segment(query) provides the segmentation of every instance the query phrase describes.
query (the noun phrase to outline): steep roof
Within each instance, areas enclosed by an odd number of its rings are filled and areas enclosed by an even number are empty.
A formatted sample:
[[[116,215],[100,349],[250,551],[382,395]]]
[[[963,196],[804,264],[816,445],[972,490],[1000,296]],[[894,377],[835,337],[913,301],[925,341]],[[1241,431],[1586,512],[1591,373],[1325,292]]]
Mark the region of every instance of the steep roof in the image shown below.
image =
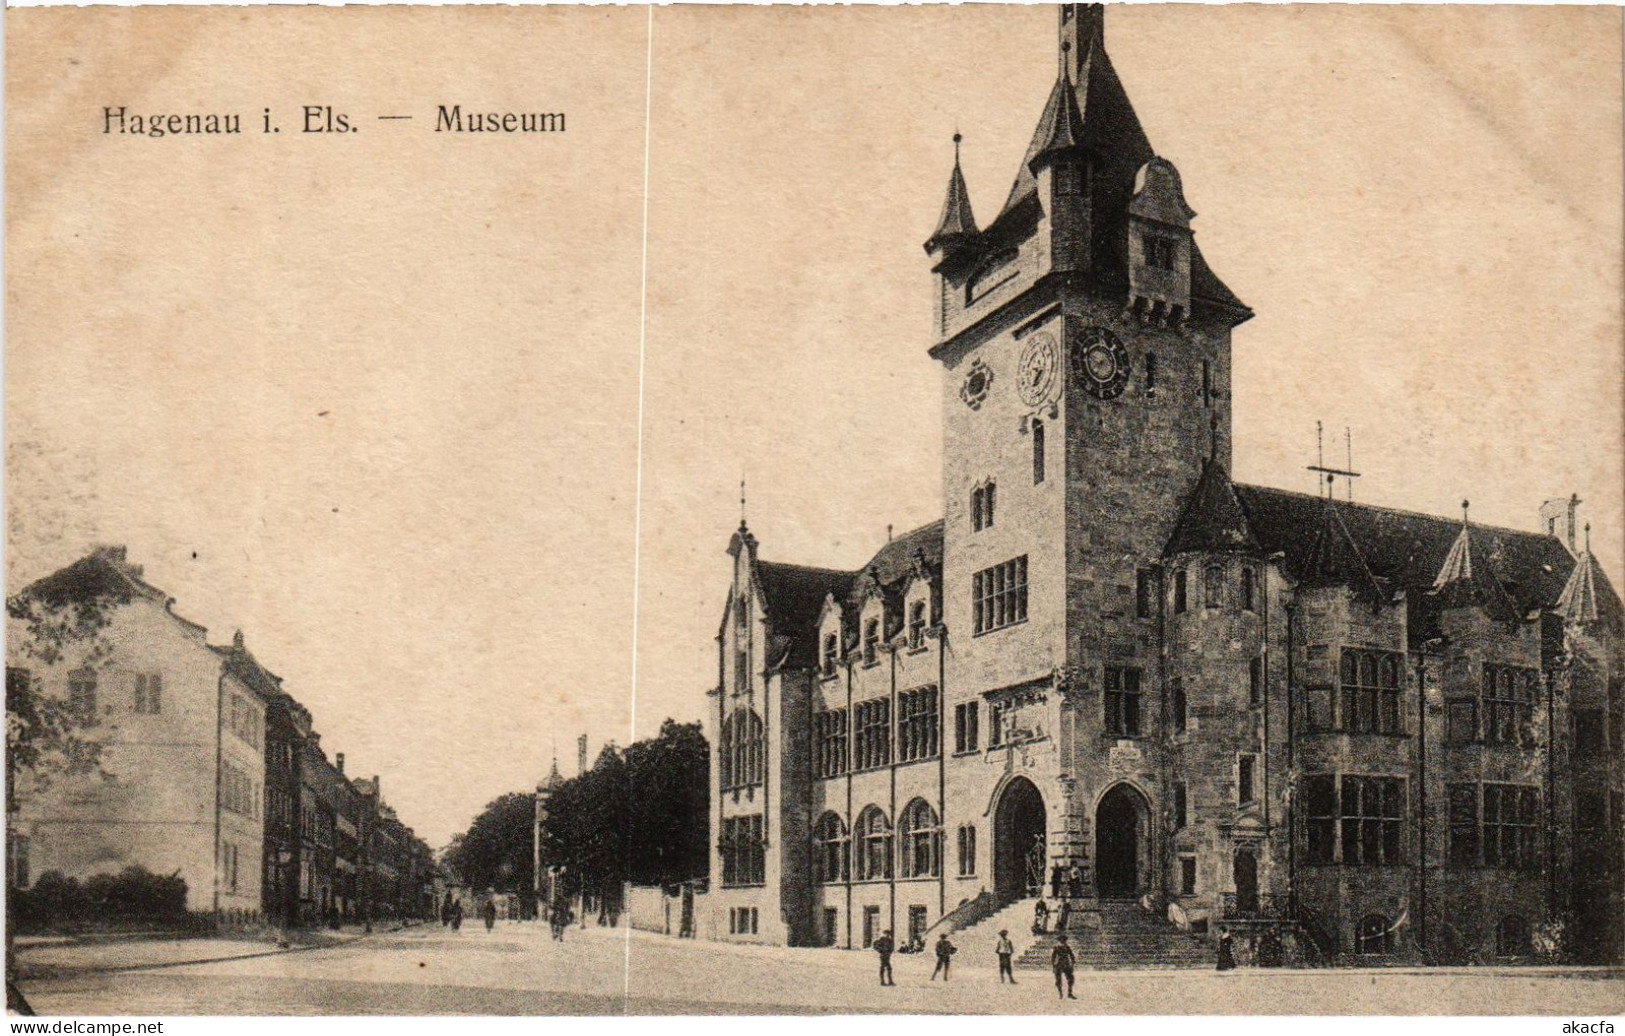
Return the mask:
[[[1364,554],[1353,538],[1338,509],[1328,503],[1322,510],[1320,526],[1314,535],[1299,577],[1308,586],[1346,586],[1352,588],[1363,599],[1375,604],[1384,598],[1384,588],[1372,570]]]
[[[788,668],[812,668],[819,662],[818,624],[826,598],[833,597],[850,616],[860,603],[856,597],[860,578],[869,573],[893,596],[914,573],[917,559],[933,570],[941,570],[943,521],[938,520],[889,541],[859,570],[845,571],[758,560],[756,566],[769,622],[776,638],[784,638],[778,657],[769,659],[769,666],[778,665]]]
[[[1496,620],[1511,621],[1521,616],[1518,606],[1502,583],[1492,560],[1480,549],[1476,549],[1473,527],[1464,520],[1459,533],[1435,578],[1431,593],[1438,598],[1437,605],[1442,608],[1481,607]]]
[[[1325,508],[1332,509],[1373,574],[1396,590],[1431,591],[1463,527],[1458,520],[1345,501],[1329,501],[1313,495],[1239,484],[1235,488],[1264,550],[1284,553],[1287,570],[1297,578],[1310,569],[1311,553],[1318,540],[1304,532],[1323,527]],[[1489,559],[1502,585],[1520,611],[1556,606],[1575,561],[1558,538],[1531,532],[1475,524],[1472,536],[1473,557]]]
[[[1058,133],[1070,137],[1070,143],[1087,148],[1105,161],[1102,170],[1121,179],[1126,170],[1127,182],[1121,185],[1124,203],[1132,189],[1133,173],[1155,155],[1104,48],[1098,31],[1091,31],[1081,46],[1081,60],[1076,84],[1071,84],[1063,74],[1052,90],[1000,214],[1000,220],[1036,192],[1035,162],[1054,142]]]
[[[933,253],[941,248],[978,233],[966,183],[960,164],[958,150],[960,135],[955,133],[955,163],[951,173],[942,214],[937,227],[925,244],[926,253]]]
[[[125,546],[100,546],[73,563],[28,585],[17,596],[36,598],[52,605],[103,597],[124,601],[139,597],[166,602],[169,595],[145,582],[141,566],[128,563]]]
[[[1201,477],[1186,504],[1165,548],[1165,557],[1188,552],[1214,552],[1257,551],[1258,544],[1225,466],[1216,460],[1204,461]]]
[[[1607,583],[1588,545],[1577,560],[1573,570],[1556,605],[1556,610],[1568,622],[1579,624],[1595,622],[1604,615],[1599,606],[1598,582]]]

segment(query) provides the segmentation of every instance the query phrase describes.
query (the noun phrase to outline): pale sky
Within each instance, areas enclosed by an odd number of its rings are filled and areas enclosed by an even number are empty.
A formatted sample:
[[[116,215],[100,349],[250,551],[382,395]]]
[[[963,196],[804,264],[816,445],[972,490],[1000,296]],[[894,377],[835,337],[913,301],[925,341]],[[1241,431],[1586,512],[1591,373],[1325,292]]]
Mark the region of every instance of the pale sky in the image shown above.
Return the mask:
[[[921,246],[939,214],[957,127],[977,217],[996,214],[1056,72],[1053,7],[882,8],[657,8],[652,24],[645,8],[7,12],[9,589],[71,561],[97,542],[116,542],[219,643],[239,627],[358,775],[378,774],[403,820],[439,846],[491,799],[544,776],[554,743],[569,775],[577,733],[624,743],[666,718],[698,719],[716,675],[715,643],[742,474],[764,557],[855,568],[886,538],[941,515],[939,372],[928,356],[932,282]],[[1310,492],[1317,418],[1336,459],[1352,426],[1359,500],[1453,516],[1467,496],[1476,521],[1534,529],[1542,500],[1578,491],[1597,552],[1617,586],[1622,566],[1620,10],[1607,8],[1143,7],[1109,10],[1106,44],[1154,147],[1179,166],[1206,259],[1259,316],[1235,332],[1235,477]],[[101,134],[103,104],[144,111],[240,111],[250,132],[233,139],[131,139]],[[432,133],[436,104],[484,110],[566,111],[565,135],[481,138]],[[297,133],[300,104],[331,104],[363,117],[349,139]],[[268,104],[284,132],[257,132]]]

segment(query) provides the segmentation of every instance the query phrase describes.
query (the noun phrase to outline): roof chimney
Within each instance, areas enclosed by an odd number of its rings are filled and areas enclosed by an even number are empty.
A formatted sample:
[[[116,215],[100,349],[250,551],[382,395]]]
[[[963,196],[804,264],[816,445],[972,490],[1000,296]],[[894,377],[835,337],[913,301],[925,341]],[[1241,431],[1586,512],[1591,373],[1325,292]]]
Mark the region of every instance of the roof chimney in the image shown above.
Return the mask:
[[[344,753],[340,752],[335,754],[335,768],[340,775],[344,775],[344,770],[345,758]]]

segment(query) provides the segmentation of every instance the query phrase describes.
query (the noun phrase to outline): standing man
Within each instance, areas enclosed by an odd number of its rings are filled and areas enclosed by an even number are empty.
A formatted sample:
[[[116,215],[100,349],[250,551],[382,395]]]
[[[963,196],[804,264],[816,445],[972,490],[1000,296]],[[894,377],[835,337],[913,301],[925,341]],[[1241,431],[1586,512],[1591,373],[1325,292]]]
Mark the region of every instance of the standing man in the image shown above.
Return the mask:
[[[946,983],[949,979],[951,960],[952,955],[957,952],[957,948],[948,940],[948,936],[945,932],[940,935],[935,947],[936,964],[931,977],[933,981],[939,972]]]
[[[879,977],[881,986],[894,986],[891,958],[896,947],[892,935],[892,930],[887,929],[872,944],[879,957]]]
[[[1016,984],[1013,974],[1013,959],[1014,947],[1008,936],[1008,930],[1000,930],[999,939],[996,945],[996,953],[999,963],[999,975],[1001,984],[1007,979],[1012,984]]]
[[[1074,862],[1068,873],[1068,881],[1071,898],[1081,898],[1083,894],[1083,873],[1081,867]]]
[[[1073,993],[1075,960],[1066,935],[1061,934],[1052,952],[1052,965],[1058,997],[1061,998],[1064,978],[1065,989],[1064,996],[1069,999],[1077,999]]]

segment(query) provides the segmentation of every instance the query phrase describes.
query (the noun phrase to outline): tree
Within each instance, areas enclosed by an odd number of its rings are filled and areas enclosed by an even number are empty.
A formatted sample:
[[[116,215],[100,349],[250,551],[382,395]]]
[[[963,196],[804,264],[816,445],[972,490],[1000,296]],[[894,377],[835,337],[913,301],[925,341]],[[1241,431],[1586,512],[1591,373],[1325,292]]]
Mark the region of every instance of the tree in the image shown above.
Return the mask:
[[[446,854],[445,861],[470,888],[526,892],[533,888],[533,796],[523,793],[508,793],[489,803],[466,832],[456,837]]]
[[[114,609],[132,599],[128,581],[109,567],[122,562],[122,552],[104,549],[7,599],[6,734],[6,804],[7,833],[6,886],[8,909],[16,905],[17,865],[14,839],[20,787],[26,778],[27,790],[38,793],[59,777],[96,774],[106,777],[100,766],[101,743],[87,733],[96,723],[95,713],[48,693],[34,666],[53,668],[66,660],[92,670],[105,662],[112,652],[104,633]],[[15,985],[13,925],[6,925],[7,1001],[9,1009],[32,1014]]]
[[[708,869],[709,749],[699,723],[680,724],[667,718],[656,738],[635,743],[625,752],[630,784],[627,877],[635,884],[666,885],[704,876]]]
[[[607,745],[588,772],[564,783],[551,797],[543,830],[542,856],[546,865],[562,869],[564,890],[569,896],[583,893],[616,899],[623,882],[668,885],[705,875],[707,869],[709,750],[698,723],[680,724],[668,718],[657,737],[633,744],[623,751]]]

